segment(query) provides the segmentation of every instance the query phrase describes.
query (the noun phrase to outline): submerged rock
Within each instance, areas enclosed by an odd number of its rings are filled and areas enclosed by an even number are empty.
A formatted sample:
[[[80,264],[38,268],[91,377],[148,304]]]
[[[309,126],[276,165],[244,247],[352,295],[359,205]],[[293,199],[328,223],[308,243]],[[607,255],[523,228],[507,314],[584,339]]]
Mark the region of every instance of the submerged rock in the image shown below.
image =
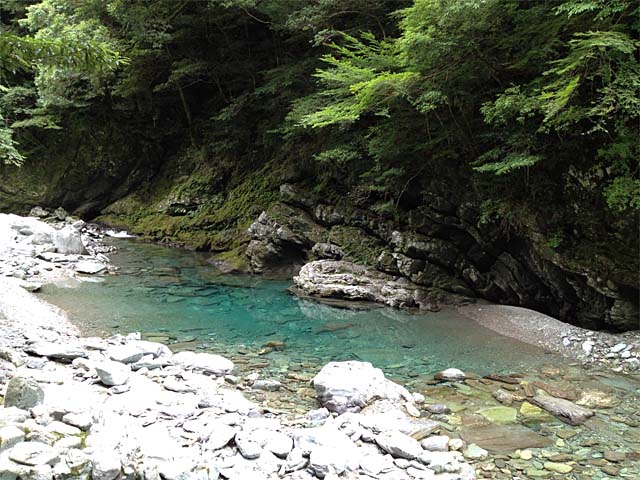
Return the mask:
[[[578,405],[568,400],[553,397],[543,394],[539,394],[531,399],[531,403],[540,407],[554,415],[563,421],[571,425],[579,425],[583,423],[589,418],[593,416],[594,412]]]
[[[105,271],[108,267],[103,263],[97,261],[89,260],[85,260],[77,263],[75,267],[75,271],[79,273],[88,274],[96,274]]]

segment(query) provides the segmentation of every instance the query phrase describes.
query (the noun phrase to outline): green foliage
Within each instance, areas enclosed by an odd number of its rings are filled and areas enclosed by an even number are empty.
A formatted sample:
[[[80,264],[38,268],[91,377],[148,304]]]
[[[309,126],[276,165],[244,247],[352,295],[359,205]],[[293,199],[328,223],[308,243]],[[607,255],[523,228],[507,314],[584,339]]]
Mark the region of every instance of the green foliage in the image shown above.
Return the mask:
[[[568,0],[556,6],[543,2],[533,5],[503,0],[444,2],[436,0],[416,0],[413,5],[396,13],[401,33],[395,38],[376,39],[372,34],[346,35],[330,46],[334,53],[321,57],[325,65],[317,73],[319,91],[295,103],[292,115],[301,127],[366,129],[370,152],[376,161],[384,160],[393,168],[405,155],[405,164],[421,151],[436,159],[435,151],[443,151],[443,142],[456,147],[458,157],[465,156],[475,172],[505,177],[525,173],[528,185],[543,181],[546,174],[555,179],[572,166],[586,170],[596,163],[609,172],[609,183],[601,182],[598,187],[612,208],[635,207],[633,181],[639,173],[633,154],[616,147],[640,119],[640,66],[636,57],[640,43],[636,40],[638,8],[627,0]],[[572,154],[577,145],[600,145],[600,150],[614,149],[620,154],[616,158],[586,153],[577,159]],[[400,135],[412,145],[412,149],[397,148]],[[416,140],[424,126],[426,141]],[[407,176],[416,168],[404,168]],[[473,138],[484,139],[479,145]]]

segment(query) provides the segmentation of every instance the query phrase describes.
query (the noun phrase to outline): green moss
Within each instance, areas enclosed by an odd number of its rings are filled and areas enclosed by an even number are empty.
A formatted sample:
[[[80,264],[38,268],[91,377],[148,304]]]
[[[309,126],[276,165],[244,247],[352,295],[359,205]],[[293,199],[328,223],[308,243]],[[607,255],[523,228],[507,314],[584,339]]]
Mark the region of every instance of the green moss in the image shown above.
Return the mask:
[[[380,240],[368,234],[363,230],[357,227],[341,226],[336,226],[330,229],[328,240],[341,247],[345,253],[348,259],[371,266],[375,265],[378,257],[384,250],[384,245]]]

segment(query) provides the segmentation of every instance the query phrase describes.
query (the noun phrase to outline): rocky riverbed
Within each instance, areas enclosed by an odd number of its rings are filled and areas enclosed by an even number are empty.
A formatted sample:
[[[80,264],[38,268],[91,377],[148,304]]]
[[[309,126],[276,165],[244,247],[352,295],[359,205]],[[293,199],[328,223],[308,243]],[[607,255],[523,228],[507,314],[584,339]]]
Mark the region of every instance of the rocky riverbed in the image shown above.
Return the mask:
[[[90,278],[80,262],[100,263],[99,275],[111,271],[98,229],[59,214],[43,227],[40,221],[0,215],[0,271],[0,378],[5,404],[0,410],[0,478],[114,480],[120,478],[168,479],[258,479],[281,478],[375,479],[568,478],[637,478],[640,474],[640,415],[637,409],[640,383],[632,374],[620,375],[594,361],[585,368],[580,362],[549,366],[536,371],[481,376],[452,368],[435,375],[417,375],[403,387],[388,380],[380,370],[365,362],[332,362],[314,371],[291,370],[284,381],[275,380],[266,369],[253,368],[237,351],[231,359],[204,351],[174,351],[162,343],[143,340],[137,332],[108,338],[83,337],[61,312],[40,301],[32,292],[39,283],[64,274]],[[65,228],[81,241],[85,252],[58,253],[55,238]],[[612,339],[584,333],[584,338],[592,338],[591,359]],[[582,337],[567,326],[566,337],[586,354]],[[637,345],[628,339],[626,347],[606,347],[635,358]],[[290,403],[316,404],[304,410],[282,408]],[[269,365],[272,353],[261,351],[261,363]]]

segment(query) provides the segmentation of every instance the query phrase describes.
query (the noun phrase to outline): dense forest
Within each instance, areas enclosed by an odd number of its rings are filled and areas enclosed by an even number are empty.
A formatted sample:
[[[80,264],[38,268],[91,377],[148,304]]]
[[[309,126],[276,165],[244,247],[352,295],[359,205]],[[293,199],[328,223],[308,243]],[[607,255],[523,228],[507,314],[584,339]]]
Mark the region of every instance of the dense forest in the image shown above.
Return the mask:
[[[0,210],[26,212],[35,205],[66,208],[80,215],[123,226],[155,239],[209,251],[238,269],[260,270],[246,253],[251,236],[247,230],[263,210],[293,230],[310,207],[306,199],[342,209],[349,221],[315,218],[327,232],[322,239],[342,247],[347,257],[362,263],[383,264],[387,247],[422,262],[401,273],[416,282],[448,291],[536,308],[575,323],[617,329],[638,328],[638,213],[640,209],[640,65],[638,60],[640,8],[633,0],[184,0],[3,0],[0,14]],[[281,248],[280,254],[310,255],[306,240]],[[287,192],[293,211],[280,202],[282,184],[296,186]],[[397,240],[390,231],[409,232],[414,240]]]

